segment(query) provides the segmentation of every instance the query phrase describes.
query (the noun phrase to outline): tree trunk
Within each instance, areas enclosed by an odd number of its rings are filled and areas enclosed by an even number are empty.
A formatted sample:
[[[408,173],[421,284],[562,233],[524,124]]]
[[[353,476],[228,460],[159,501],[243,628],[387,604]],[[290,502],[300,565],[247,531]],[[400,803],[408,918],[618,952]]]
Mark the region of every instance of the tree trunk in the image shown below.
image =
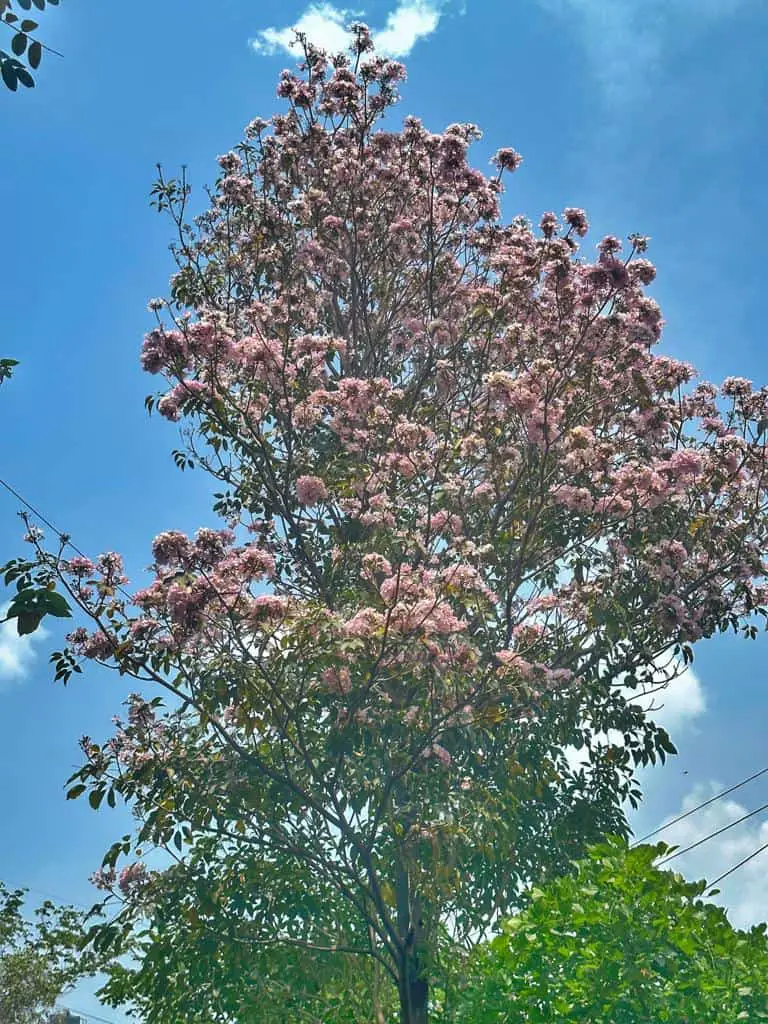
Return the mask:
[[[404,941],[404,951],[401,962],[399,991],[400,1005],[400,1024],[428,1024],[428,1002],[429,988],[427,979],[422,976],[423,962],[422,954],[425,930],[420,901],[417,894],[411,893],[407,869],[402,863],[398,869],[396,890],[398,929]]]
[[[417,956],[409,957],[406,960],[407,975],[401,979],[400,1002],[400,1024],[428,1024],[428,982],[419,976],[419,961]]]

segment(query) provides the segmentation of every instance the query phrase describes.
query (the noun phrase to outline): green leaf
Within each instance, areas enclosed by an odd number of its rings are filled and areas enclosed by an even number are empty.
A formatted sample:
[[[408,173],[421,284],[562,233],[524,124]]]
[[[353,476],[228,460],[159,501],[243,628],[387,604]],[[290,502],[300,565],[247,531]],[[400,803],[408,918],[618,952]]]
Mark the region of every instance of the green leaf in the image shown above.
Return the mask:
[[[39,626],[42,617],[36,613],[30,612],[22,612],[16,616],[17,620],[17,632],[19,636],[28,635],[35,632]]]
[[[90,805],[95,811],[99,808],[103,800],[105,794],[105,790],[101,789],[90,791],[88,799]]]
[[[31,0],[17,0],[18,5],[21,9],[26,10],[30,10],[31,6]]]
[[[24,54],[27,44],[27,37],[22,31],[13,36],[11,43],[11,49],[15,55],[20,56]]]
[[[16,70],[16,75],[18,79],[25,87],[30,88],[34,87],[34,80],[30,73],[23,67],[19,66]]]
[[[29,32],[33,31],[38,28],[38,23],[33,20],[29,19],[25,19],[21,22],[20,29],[23,32]]]
[[[69,800],[77,799],[87,789],[86,785],[82,784],[78,784],[69,790],[66,795],[66,799]]]
[[[36,40],[30,44],[27,55],[30,66],[34,69],[38,68],[41,61],[42,51],[42,45]]]
[[[36,588],[25,585],[23,579],[18,583],[19,591],[11,603],[5,619],[17,618],[19,635],[34,631],[45,616],[49,614],[61,618],[71,617],[71,611],[65,599],[59,594],[46,588]]]
[[[65,598],[61,595],[52,591],[48,591],[45,602],[46,606],[46,612],[56,617],[71,617],[71,610]]]
[[[7,88],[12,91],[16,91],[18,85],[16,72],[16,68],[11,64],[9,60],[3,60],[0,64],[0,75]]]

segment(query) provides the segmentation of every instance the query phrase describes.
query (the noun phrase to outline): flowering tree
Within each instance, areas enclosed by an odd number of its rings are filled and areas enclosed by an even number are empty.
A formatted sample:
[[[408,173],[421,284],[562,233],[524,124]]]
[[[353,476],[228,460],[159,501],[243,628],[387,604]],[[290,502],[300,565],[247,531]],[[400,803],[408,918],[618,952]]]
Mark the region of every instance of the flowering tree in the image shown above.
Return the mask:
[[[457,123],[436,136],[410,116],[398,132],[379,125],[394,101],[403,66],[372,55],[368,30],[357,26],[350,57],[329,58],[305,43],[300,75],[283,72],[278,90],[288,112],[250,124],[243,143],[224,157],[208,211],[188,224],[189,185],[161,177],[153,195],[179,228],[171,299],[152,303],[158,322],[143,344],[143,368],[166,378],[171,388],[147,405],[184,427],[179,467],[200,466],[220,484],[215,506],[228,528],[163,533],[154,541],[151,584],[131,595],[116,553],[92,561],[47,552],[33,529],[34,558],[9,565],[7,578],[44,587],[59,581],[91,620],[53,660],[65,681],[82,655],[173,695],[169,705],[135,696],[115,737],[103,745],[84,739],[85,762],[69,795],[130,802],[141,822],[135,844],[165,847],[178,861],[165,872],[117,865],[134,850],[130,834],[110,850],[97,882],[123,900],[117,918],[93,932],[101,948],[132,949],[140,962],[134,995],[154,977],[197,979],[188,995],[204,1020],[233,1020],[242,995],[236,967],[276,950],[305,950],[307,963],[362,956],[392,982],[403,1024],[422,1024],[445,999],[449,943],[466,943],[515,905],[527,880],[556,872],[603,831],[627,832],[620,801],[638,798],[632,768],[675,749],[632,697],[691,659],[691,642],[728,628],[755,636],[754,615],[765,615],[766,459],[762,433],[768,395],[740,379],[694,386],[691,366],[653,352],[663,329],[659,307],[644,291],[655,277],[643,237],[601,239],[594,259],[578,253],[589,224],[581,209],[543,215],[538,232],[523,218],[500,219],[502,181],[521,161],[511,148],[498,151],[490,178],[466,162],[477,128]],[[562,752],[567,743],[583,748],[589,768],[574,770]],[[121,974],[113,993],[131,995],[130,975]],[[148,1021],[171,1019],[156,1005],[143,1008]]]

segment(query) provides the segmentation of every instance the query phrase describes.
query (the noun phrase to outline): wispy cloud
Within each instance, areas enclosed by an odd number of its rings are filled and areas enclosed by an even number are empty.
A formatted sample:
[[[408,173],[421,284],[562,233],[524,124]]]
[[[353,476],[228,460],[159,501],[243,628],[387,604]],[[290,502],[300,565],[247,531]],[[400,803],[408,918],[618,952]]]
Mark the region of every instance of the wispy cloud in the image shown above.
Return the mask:
[[[705,879],[710,883],[768,842],[768,821],[763,813],[754,817],[711,839],[696,849],[663,866],[680,872],[689,879]],[[714,899],[728,910],[730,920],[735,926],[745,928],[768,918],[768,849],[747,863],[718,885],[722,892]],[[718,801],[665,830],[658,838],[681,849],[691,845],[748,814],[748,808],[737,801],[728,799]],[[669,815],[666,821],[694,808],[723,788],[718,782],[695,787],[685,798],[679,811]],[[757,792],[751,806],[760,806],[768,797]]]
[[[330,3],[312,3],[295,22],[285,27],[268,27],[260,31],[250,42],[256,52],[269,55],[282,51],[295,55],[293,45],[296,30],[305,33],[311,43],[332,53],[346,50],[349,44],[348,26],[351,22],[366,18],[364,10],[337,7]],[[438,26],[444,7],[444,0],[401,0],[388,15],[385,24],[378,28],[371,26],[372,35],[378,53],[396,57],[407,56],[418,41],[432,34]]]
[[[35,634],[24,636],[18,636],[15,620],[0,623],[0,692],[9,683],[22,679],[28,674],[37,655],[34,645],[37,641],[44,639],[47,635],[46,631],[41,628]],[[7,603],[0,607],[0,619],[5,617],[8,607]]]
[[[584,49],[591,71],[609,102],[620,103],[640,98],[647,93],[650,81],[670,55],[699,31],[707,29],[753,4],[756,0],[537,0],[544,9],[568,21]]]

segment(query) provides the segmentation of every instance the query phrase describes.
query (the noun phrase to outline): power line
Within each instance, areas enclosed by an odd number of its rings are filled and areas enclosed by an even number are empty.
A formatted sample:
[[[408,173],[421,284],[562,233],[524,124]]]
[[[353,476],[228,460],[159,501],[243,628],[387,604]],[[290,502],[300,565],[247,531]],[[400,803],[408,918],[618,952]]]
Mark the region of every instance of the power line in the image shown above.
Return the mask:
[[[700,839],[692,844],[665,857],[655,865],[659,867],[676,858],[685,854],[702,845],[711,839],[718,836],[739,824],[768,808],[768,802],[760,807],[748,813]]]
[[[83,558],[90,562],[91,558],[82,551],[72,540],[70,535],[61,531],[46,517],[34,506],[29,502],[14,488],[9,484],[4,479],[0,478],[0,485],[16,498],[59,538],[63,545],[69,547]],[[120,585],[117,585],[115,589],[124,595],[130,601],[134,600],[132,595]]]
[[[643,843],[648,839],[667,829],[707,806],[742,787],[757,778],[768,773],[768,766],[745,779],[681,814],[638,839],[631,844],[631,849]]]
[[[94,1013],[81,1010],[74,1007],[66,1007],[67,1011],[83,1018],[90,1019],[100,1022],[100,1024],[117,1024],[117,1022],[100,1016]]]
[[[21,502],[30,511],[62,540],[82,557],[89,558],[71,540],[69,535],[61,532],[56,526],[9,484],[0,477],[0,485]]]
[[[709,884],[709,889],[713,888],[717,884],[765,850],[768,849],[768,841],[753,852]]]
[[[59,895],[20,882],[4,875],[2,881],[8,886],[23,890],[28,893],[41,896],[48,900],[53,900],[54,902],[64,906],[71,906],[86,911],[91,910],[86,905],[73,900],[65,899]]]

